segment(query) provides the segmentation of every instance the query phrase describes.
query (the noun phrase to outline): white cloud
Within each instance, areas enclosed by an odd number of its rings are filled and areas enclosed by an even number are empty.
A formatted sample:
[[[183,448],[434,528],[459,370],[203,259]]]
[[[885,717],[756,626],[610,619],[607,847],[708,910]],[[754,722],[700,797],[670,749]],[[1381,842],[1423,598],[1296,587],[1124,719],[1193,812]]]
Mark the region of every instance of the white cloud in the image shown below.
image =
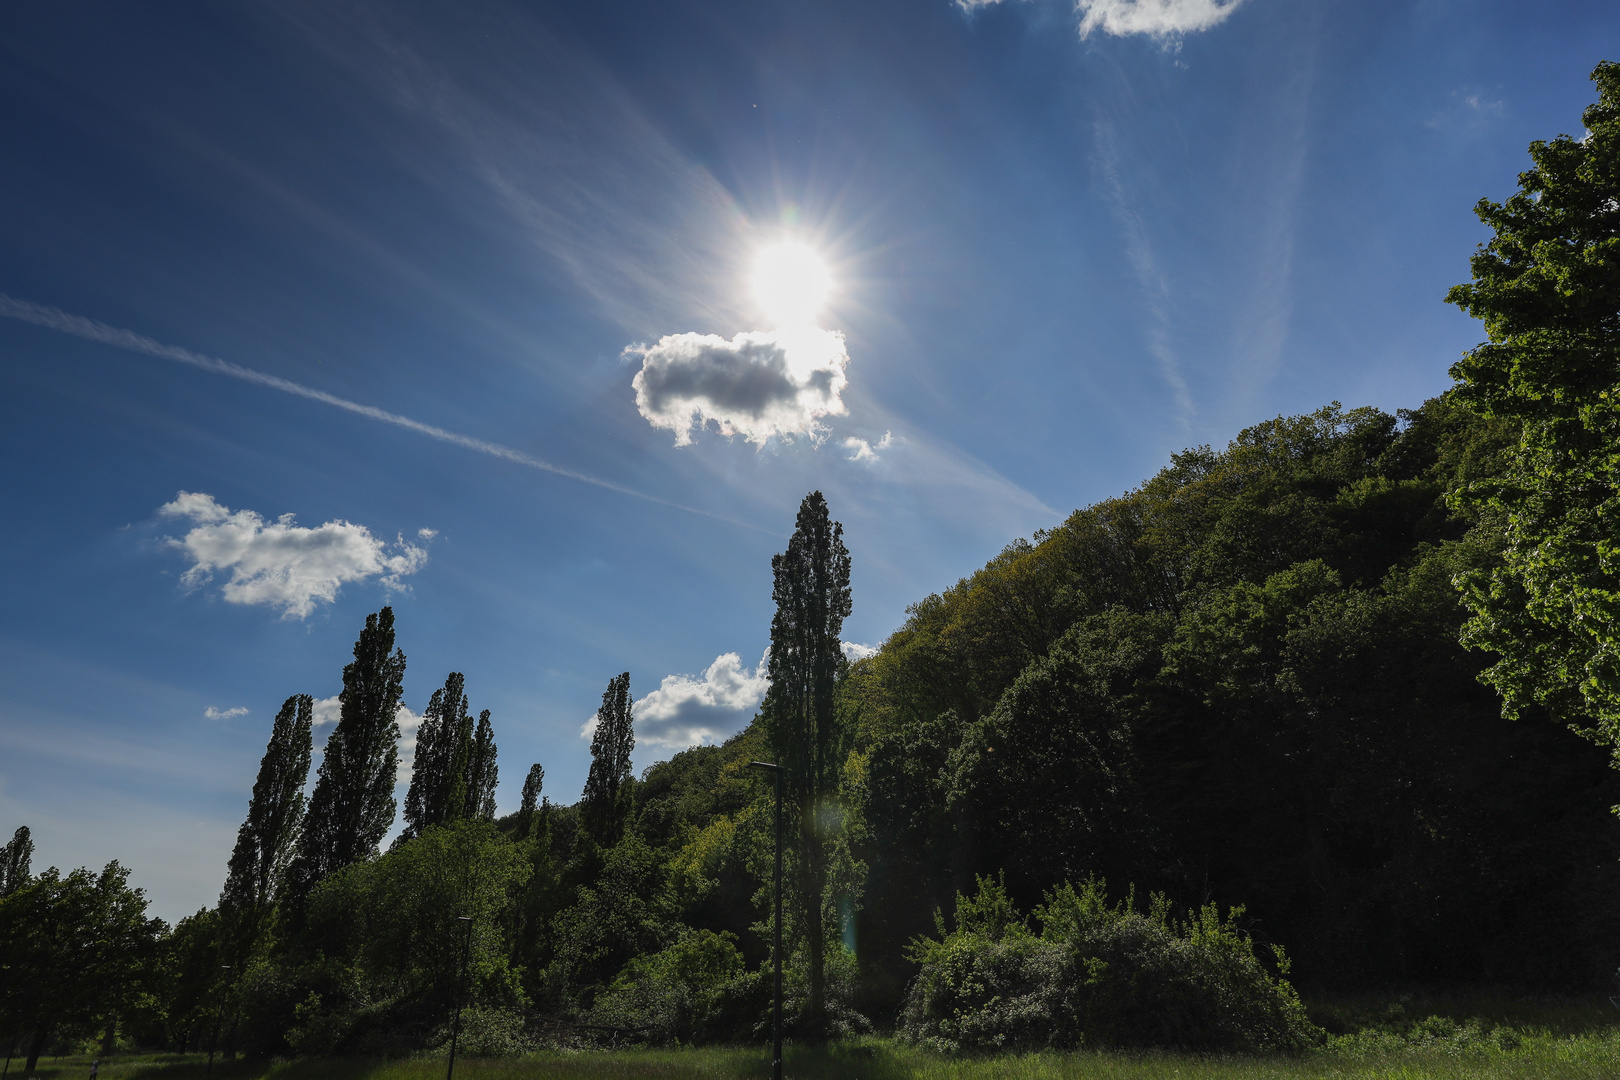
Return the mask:
[[[423,527],[418,530],[418,534],[419,538],[430,541],[438,535],[438,531],[431,528]]]
[[[313,700],[313,726],[318,727],[329,724],[335,724],[341,717],[341,705],[339,696],[335,696]]]
[[[212,720],[226,720],[249,714],[249,709],[245,707],[234,707],[223,710],[210,706],[205,709],[205,717]]]
[[[870,443],[865,439],[853,436],[843,439],[843,446],[849,451],[848,460],[860,462],[874,462],[880,459],[879,451],[887,450],[895,441],[891,432],[886,431],[883,437],[875,444]]]
[[[701,675],[666,675],[658,688],[633,703],[637,747],[675,749],[722,741],[746,725],[768,690],[767,652],[753,671],[745,668],[736,652],[719,655]],[[593,737],[597,722],[595,714],[582,725],[579,733],[584,740]]]
[[[414,751],[416,747],[418,732],[423,718],[402,704],[397,707],[395,719],[401,731],[398,761],[396,772],[396,784],[408,784],[414,761]]]
[[[846,659],[852,662],[875,655],[879,650],[878,646],[864,644],[846,641],[842,641],[841,646]]]
[[[389,546],[363,526],[336,519],[311,529],[296,525],[290,513],[269,522],[251,510],[232,511],[207,494],[184,492],[158,510],[163,516],[187,518],[196,524],[181,540],[169,539],[169,545],[184,551],[194,561],[181,580],[193,589],[211,580],[214,571],[230,571],[230,578],[221,589],[225,601],[237,604],[263,604],[279,609],[284,618],[306,618],[320,601],[333,602],[342,584],[378,576],[388,590],[403,589],[402,578],[419,570],[427,562],[427,550],[400,540]]]
[[[1076,10],[1081,16],[1079,31],[1083,39],[1096,30],[1116,36],[1140,34],[1163,38],[1209,29],[1226,19],[1243,0],[1076,0]]]
[[[664,336],[656,344],[628,347],[624,355],[642,357],[642,367],[633,380],[638,411],[655,427],[675,432],[677,446],[690,444],[692,430],[713,423],[722,435],[741,435],[749,442],[762,444],[774,436],[821,435],[820,418],[846,412],[840,396],[847,383],[845,368],[849,361],[842,333],[809,326],[801,329],[741,332],[728,341],[716,335],[689,333]]]

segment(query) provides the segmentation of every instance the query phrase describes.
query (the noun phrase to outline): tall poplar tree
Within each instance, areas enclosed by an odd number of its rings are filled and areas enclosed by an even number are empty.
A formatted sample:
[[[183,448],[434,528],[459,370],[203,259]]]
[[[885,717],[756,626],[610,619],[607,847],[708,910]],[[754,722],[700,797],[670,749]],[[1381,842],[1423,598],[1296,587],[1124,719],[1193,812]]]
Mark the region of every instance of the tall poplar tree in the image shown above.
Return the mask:
[[[10,894],[27,883],[31,875],[31,860],[34,848],[30,829],[26,825],[17,827],[12,838],[0,852],[0,897]]]
[[[286,700],[274,720],[272,731],[252,792],[247,816],[240,829],[218,906],[227,923],[233,963],[238,969],[251,951],[285,883],[304,816],[305,800],[303,792],[312,760],[313,697],[295,694]]]
[[[528,838],[534,831],[537,821],[539,801],[542,793],[545,770],[541,764],[537,763],[531,766],[524,783],[516,825],[516,835],[520,840]]]
[[[628,815],[627,803],[631,785],[631,756],[634,746],[632,707],[629,691],[629,673],[625,672],[609,681],[596,718],[597,724],[591,744],[592,760],[580,807],[582,819],[588,833],[602,847],[611,847],[621,838]]]
[[[797,823],[795,850],[796,892],[809,965],[808,1025],[813,1038],[825,1034],[825,956],[827,853],[820,811],[836,793],[843,736],[836,719],[834,695],[838,680],[847,663],[841,644],[842,622],[852,609],[849,554],[843,542],[841,524],[831,521],[825,498],[817,490],[804,498],[786,552],[773,557],[773,598],[777,608],[771,624],[770,687],[760,712],[768,743],[783,772],[783,796],[792,806]]]
[[[492,821],[495,813],[495,790],[498,782],[497,753],[489,710],[482,710],[471,743],[467,776],[464,816],[470,819]]]
[[[444,686],[435,690],[424,713],[418,732],[404,814],[405,826],[400,839],[404,841],[421,834],[428,826],[444,823],[452,789],[456,754],[461,741],[463,721],[468,711],[462,672],[452,672],[447,676]]]
[[[419,728],[405,810],[406,826],[397,842],[401,843],[421,834],[426,828],[465,818],[493,820],[495,806],[494,793],[497,782],[496,749],[489,710],[484,710],[475,724],[469,712],[463,674],[452,671],[443,687],[433,693]]]
[[[290,877],[290,895],[299,907],[321,880],[338,870],[374,856],[395,815],[394,789],[399,735],[396,714],[402,698],[406,657],[396,646],[392,607],[369,616],[354,649],[354,660],[344,668],[340,720],[327,742]]]

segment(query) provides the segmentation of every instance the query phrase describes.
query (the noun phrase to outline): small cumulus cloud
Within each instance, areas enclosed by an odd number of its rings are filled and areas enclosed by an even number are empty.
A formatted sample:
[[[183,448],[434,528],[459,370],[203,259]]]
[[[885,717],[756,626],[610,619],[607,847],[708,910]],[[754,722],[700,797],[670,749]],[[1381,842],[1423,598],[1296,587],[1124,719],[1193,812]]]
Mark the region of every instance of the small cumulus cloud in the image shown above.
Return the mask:
[[[746,668],[735,651],[720,655],[699,675],[676,674],[664,677],[659,687],[632,704],[637,746],[678,750],[692,746],[722,741],[746,725],[762,701],[770,685],[767,671],[768,651],[753,670]],[[586,740],[594,736],[598,720],[595,714],[581,726],[580,735]]]
[[[847,661],[854,662],[877,654],[879,647],[870,645],[846,641],[841,641],[841,647]]]
[[[664,336],[656,344],[632,346],[625,350],[626,357],[640,357],[643,365],[633,380],[637,409],[655,427],[674,432],[676,446],[691,444],[692,430],[712,423],[722,436],[742,435],[748,442],[763,444],[772,437],[822,436],[821,418],[846,412],[841,395],[848,381],[845,372],[849,359],[842,333],[815,327],[739,333],[729,340],[716,335],[689,333]]]
[[[1083,39],[1098,30],[1117,37],[1139,34],[1160,38],[1167,38],[1205,30],[1223,22],[1244,0],[1077,0],[1076,9],[1081,16],[1079,31]]]
[[[852,436],[844,439],[843,444],[848,452],[848,460],[871,463],[879,460],[881,451],[887,450],[895,441],[891,432],[886,431],[882,438],[874,444],[865,439]]]
[[[232,707],[224,710],[220,710],[212,706],[205,708],[204,714],[207,719],[216,720],[227,720],[242,716],[248,715],[249,709],[245,707]]]
[[[188,519],[195,524],[182,539],[169,539],[169,545],[184,552],[193,562],[181,580],[190,589],[209,583],[216,571],[230,572],[221,592],[227,602],[246,605],[262,604],[279,610],[284,618],[306,618],[319,602],[333,602],[342,584],[377,577],[389,591],[404,589],[403,578],[420,570],[427,560],[427,550],[399,539],[390,546],[363,526],[337,519],[309,529],[296,524],[291,513],[270,521],[252,510],[232,511],[206,493],[182,492],[158,510],[162,516]]]
[[[421,539],[430,541],[438,535],[438,531],[431,528],[424,527],[419,529],[417,534]]]

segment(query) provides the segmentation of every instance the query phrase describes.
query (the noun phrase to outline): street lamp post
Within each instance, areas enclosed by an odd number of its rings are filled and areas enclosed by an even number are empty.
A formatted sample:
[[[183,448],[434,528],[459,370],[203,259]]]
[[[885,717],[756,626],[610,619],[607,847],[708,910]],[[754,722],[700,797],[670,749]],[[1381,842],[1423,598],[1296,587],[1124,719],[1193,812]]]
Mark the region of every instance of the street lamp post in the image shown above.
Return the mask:
[[[782,1080],[782,863],[783,841],[782,790],[782,769],[780,765],[753,760],[750,767],[768,770],[775,776],[775,835],[773,949],[774,965],[773,1041],[773,1080]]]
[[[447,1080],[453,1080],[453,1075],[462,1010],[466,994],[466,981],[467,969],[470,957],[470,948],[473,924],[473,919],[469,916],[458,917],[457,921],[466,924],[466,933],[458,988],[455,1018],[453,1024],[447,1075]]]
[[[216,1006],[216,1020],[209,1051],[207,1066],[205,1070],[205,1078],[211,1076],[211,1070],[218,1042],[221,1017]],[[219,969],[228,974],[232,969],[230,965],[221,965]]]

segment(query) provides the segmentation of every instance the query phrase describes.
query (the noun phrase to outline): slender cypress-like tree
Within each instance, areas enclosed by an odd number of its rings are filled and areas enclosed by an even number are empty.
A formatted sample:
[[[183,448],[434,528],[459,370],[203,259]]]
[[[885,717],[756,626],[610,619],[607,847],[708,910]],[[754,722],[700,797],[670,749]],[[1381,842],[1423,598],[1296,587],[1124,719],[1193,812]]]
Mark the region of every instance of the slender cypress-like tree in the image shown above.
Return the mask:
[[[251,797],[248,814],[240,829],[218,906],[227,923],[233,963],[238,969],[251,951],[284,884],[304,816],[305,798],[302,790],[308,776],[312,755],[313,698],[307,694],[288,697],[276,716]]]
[[[528,838],[534,833],[537,822],[537,811],[542,792],[545,771],[541,763],[532,764],[524,783],[516,825],[516,834],[519,840]]]
[[[327,743],[290,875],[289,894],[299,908],[315,886],[330,873],[376,855],[379,843],[392,823],[397,806],[393,797],[399,737],[396,715],[402,696],[406,657],[396,646],[392,607],[369,616],[354,649],[354,661],[344,668],[340,720]]]
[[[581,802],[581,816],[589,834],[602,847],[611,847],[621,838],[628,811],[626,804],[631,784],[631,756],[634,746],[632,707],[629,691],[629,672],[610,679],[597,715],[597,724],[591,747],[592,760]]]
[[[31,877],[31,860],[34,848],[30,830],[26,825],[17,827],[11,840],[0,851],[0,897],[6,896],[25,885]]]
[[[839,676],[847,664],[841,645],[841,624],[851,611],[850,556],[842,540],[842,525],[831,521],[825,499],[818,490],[803,499],[787,551],[772,558],[776,611],[771,624],[770,685],[761,712],[768,743],[783,772],[784,799],[790,799],[798,820],[795,861],[797,900],[809,965],[808,1033],[814,1038],[825,1035],[825,893],[827,870],[826,838],[822,835],[820,810],[836,792],[842,734],[836,721],[834,695]]]
[[[467,701],[464,691],[464,677],[459,671],[448,674],[444,687],[435,690],[425,711],[418,733],[405,809],[405,827],[400,838],[402,842],[418,835],[429,826],[445,823],[451,793],[456,756],[462,735],[462,726],[467,710]]]
[[[495,812],[495,790],[498,782],[497,753],[489,710],[482,710],[472,740],[467,773],[465,817],[478,820],[493,820]]]

